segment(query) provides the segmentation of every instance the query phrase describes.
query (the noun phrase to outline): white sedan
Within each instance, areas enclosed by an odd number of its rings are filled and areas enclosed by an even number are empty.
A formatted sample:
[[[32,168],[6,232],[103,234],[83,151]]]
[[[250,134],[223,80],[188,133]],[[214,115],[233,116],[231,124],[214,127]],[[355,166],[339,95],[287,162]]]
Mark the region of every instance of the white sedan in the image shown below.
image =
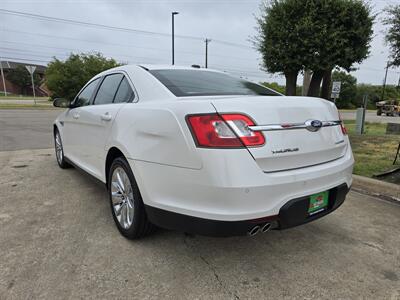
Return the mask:
[[[253,235],[273,229],[284,229],[312,221],[328,214],[340,206],[351,186],[354,161],[348,137],[334,104],[323,99],[303,97],[287,97],[260,85],[233,77],[221,72],[202,68],[147,65],[136,66],[128,65],[108,70],[97,75],[88,82],[73,100],[56,99],[53,105],[68,108],[54,121],[54,136],[57,161],[60,167],[77,166],[107,185],[113,218],[120,232],[127,238],[139,238],[151,232],[156,225],[165,228],[212,236]]]

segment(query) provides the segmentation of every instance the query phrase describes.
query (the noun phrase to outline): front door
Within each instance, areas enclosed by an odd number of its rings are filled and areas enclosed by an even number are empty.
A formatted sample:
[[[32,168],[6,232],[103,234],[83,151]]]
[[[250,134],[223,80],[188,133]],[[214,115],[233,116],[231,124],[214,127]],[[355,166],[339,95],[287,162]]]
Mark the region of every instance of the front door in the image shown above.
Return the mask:
[[[77,150],[80,154],[84,166],[87,171],[100,179],[104,179],[104,166],[107,153],[105,148],[109,137],[112,131],[112,127],[119,111],[127,102],[131,100],[133,96],[133,92],[127,94],[127,80],[122,73],[116,73],[105,76],[92,102],[92,105],[82,107],[79,112],[80,115],[78,121],[80,133],[77,137]]]

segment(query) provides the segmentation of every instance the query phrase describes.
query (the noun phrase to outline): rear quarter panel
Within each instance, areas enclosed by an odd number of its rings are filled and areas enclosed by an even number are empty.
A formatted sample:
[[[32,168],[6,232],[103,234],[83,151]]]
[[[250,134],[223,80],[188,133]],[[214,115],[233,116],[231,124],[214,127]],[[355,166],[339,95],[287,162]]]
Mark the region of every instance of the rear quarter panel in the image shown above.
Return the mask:
[[[189,129],[186,123],[185,118],[187,114],[215,112],[214,108],[209,101],[188,101],[175,100],[171,101],[157,101],[132,103],[128,104],[119,112],[118,117],[114,124],[108,145],[108,149],[114,146],[118,148],[130,159],[143,161],[185,168],[196,169],[202,169],[202,162],[199,156],[196,152],[196,148]]]

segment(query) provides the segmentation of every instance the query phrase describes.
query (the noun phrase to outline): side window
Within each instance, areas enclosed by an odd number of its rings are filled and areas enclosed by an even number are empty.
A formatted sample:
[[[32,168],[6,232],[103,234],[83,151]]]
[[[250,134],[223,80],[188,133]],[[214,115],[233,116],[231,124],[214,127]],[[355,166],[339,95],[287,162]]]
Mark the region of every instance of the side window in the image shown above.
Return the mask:
[[[96,88],[100,78],[97,78],[86,86],[83,91],[79,94],[75,100],[74,105],[76,107],[86,106],[90,104],[90,101],[94,91],[95,91]]]
[[[94,105],[108,104],[112,103],[115,95],[117,91],[119,85],[124,75],[120,74],[113,74],[105,77],[98,91],[94,101]]]
[[[126,77],[124,77],[121,83],[115,96],[114,103],[120,103],[127,102],[133,99],[134,97],[134,93]]]

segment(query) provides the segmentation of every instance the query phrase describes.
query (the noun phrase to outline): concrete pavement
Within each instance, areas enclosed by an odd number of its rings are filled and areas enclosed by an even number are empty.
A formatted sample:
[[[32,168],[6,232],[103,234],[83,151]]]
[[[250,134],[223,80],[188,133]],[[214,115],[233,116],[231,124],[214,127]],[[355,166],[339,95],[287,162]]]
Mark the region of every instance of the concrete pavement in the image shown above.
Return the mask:
[[[351,192],[343,206],[329,216],[303,226],[283,231],[273,231],[253,237],[211,238],[198,236],[190,237],[180,232],[160,230],[148,238],[138,241],[129,241],[122,237],[114,225],[104,186],[76,169],[61,170],[56,163],[52,149],[0,152],[0,299],[74,299],[78,298],[185,299],[300,299],[400,299],[400,206],[394,203]]]

